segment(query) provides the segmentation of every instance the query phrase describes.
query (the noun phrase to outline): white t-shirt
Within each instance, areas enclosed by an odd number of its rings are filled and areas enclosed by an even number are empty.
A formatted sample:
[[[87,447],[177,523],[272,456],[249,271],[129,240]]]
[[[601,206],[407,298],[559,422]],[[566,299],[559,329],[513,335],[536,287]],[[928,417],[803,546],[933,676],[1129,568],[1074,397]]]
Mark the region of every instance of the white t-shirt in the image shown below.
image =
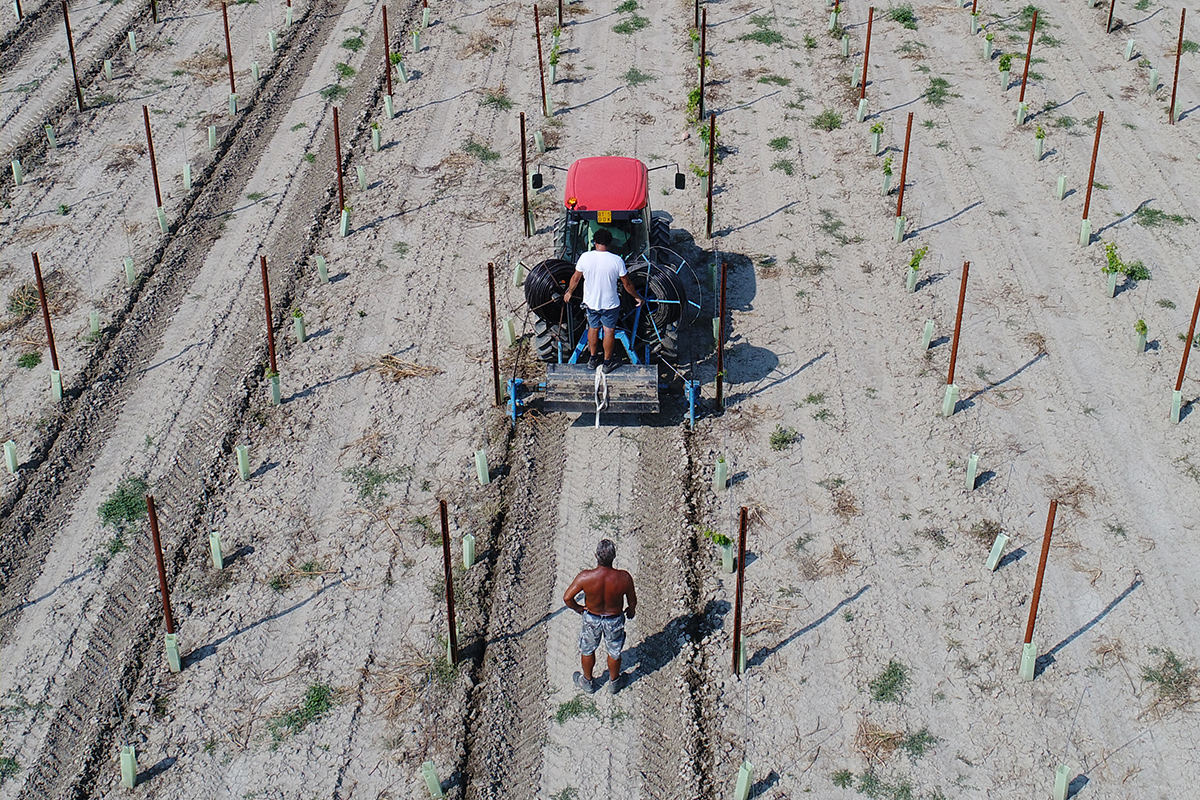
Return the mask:
[[[624,260],[613,252],[591,250],[581,255],[577,263],[576,270],[583,274],[584,282],[583,302],[586,307],[595,311],[602,311],[620,306],[617,288],[618,279],[627,274]]]

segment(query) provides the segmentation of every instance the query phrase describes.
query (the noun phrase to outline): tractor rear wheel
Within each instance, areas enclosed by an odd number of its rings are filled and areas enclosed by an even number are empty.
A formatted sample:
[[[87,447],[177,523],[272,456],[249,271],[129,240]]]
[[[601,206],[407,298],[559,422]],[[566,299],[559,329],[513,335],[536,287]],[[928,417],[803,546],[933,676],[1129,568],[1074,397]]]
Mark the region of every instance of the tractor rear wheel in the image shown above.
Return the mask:
[[[664,219],[660,217],[652,219],[651,223],[650,238],[650,247],[669,247],[671,241],[669,223]]]
[[[565,362],[569,358],[583,330],[580,329],[574,336],[566,324],[551,323],[539,318],[534,321],[534,340],[535,350],[538,360],[549,363],[557,363],[559,359],[559,345],[561,342],[562,357]]]

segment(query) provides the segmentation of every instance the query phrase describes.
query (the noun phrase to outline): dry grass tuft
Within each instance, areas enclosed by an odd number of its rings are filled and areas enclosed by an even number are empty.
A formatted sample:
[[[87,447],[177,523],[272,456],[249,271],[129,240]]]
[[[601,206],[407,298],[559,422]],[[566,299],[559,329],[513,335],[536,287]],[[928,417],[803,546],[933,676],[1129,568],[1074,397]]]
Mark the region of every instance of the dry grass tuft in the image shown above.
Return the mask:
[[[1038,332],[1032,332],[1025,335],[1021,340],[1034,350],[1036,356],[1049,355],[1046,336]]]
[[[803,580],[810,581],[814,581],[818,580],[824,575],[820,563],[816,557],[810,554],[804,554],[798,560],[798,573]]]
[[[1083,510],[1082,505],[1085,500],[1094,500],[1097,495],[1097,491],[1082,479],[1077,477],[1056,478],[1052,476],[1047,476],[1046,483],[1052,498],[1056,499],[1059,505],[1066,506],[1082,516],[1086,517],[1087,513]]]
[[[390,354],[385,354],[372,366],[386,377],[390,377],[394,381],[398,381],[404,378],[417,377],[430,377],[444,372],[439,368],[402,360]]]
[[[127,171],[136,165],[139,157],[144,156],[147,152],[146,146],[141,141],[130,144],[120,145],[115,148],[113,157],[105,167],[105,172],[122,172]]]
[[[854,742],[855,750],[871,765],[883,765],[899,746],[905,735],[902,731],[890,731],[864,718],[859,723]]]
[[[989,519],[985,519],[971,525],[967,532],[971,537],[990,549],[996,537],[1002,530],[1001,524],[997,521]]]
[[[209,47],[198,51],[190,57],[178,62],[177,66],[186,71],[206,86],[210,86],[224,79],[227,73],[228,65],[226,54],[213,45]]]
[[[831,495],[834,505],[834,513],[846,520],[850,518],[861,514],[861,510],[858,504],[858,500],[848,489],[843,486],[837,486],[831,490]]]
[[[410,708],[419,698],[421,680],[428,662],[414,657],[408,659],[393,663],[389,669],[372,675],[375,692],[383,702],[385,715],[390,719],[394,719]]]
[[[1093,648],[1093,654],[1099,658],[1101,669],[1110,666],[1125,660],[1125,655],[1121,641],[1117,639],[1110,639],[1106,637],[1101,637]]]
[[[844,543],[835,543],[830,554],[826,559],[829,574],[843,574],[853,566],[857,566],[861,563],[855,558],[854,552],[848,549]]]
[[[507,28],[512,27],[515,23],[517,19],[502,16],[498,9],[493,9],[486,18],[489,25],[498,28]]]
[[[486,56],[498,51],[500,44],[500,39],[484,31],[475,31],[469,35],[468,39],[459,52],[459,58],[465,58],[471,56]]]

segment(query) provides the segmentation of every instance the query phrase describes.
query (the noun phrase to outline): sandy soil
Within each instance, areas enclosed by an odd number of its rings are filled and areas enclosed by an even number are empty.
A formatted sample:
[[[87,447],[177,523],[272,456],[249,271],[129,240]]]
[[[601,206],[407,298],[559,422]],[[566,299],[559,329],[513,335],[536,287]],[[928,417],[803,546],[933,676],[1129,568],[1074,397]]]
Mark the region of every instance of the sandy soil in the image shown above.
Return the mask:
[[[403,52],[409,83],[395,76],[396,119],[386,118],[380,3],[298,2],[286,27],[281,3],[229,7],[240,107],[230,116],[219,5],[171,2],[153,25],[147,3],[98,4],[70,10],[88,109],[76,112],[60,11],[27,3],[19,26],[9,10],[1,28],[0,145],[25,165],[23,187],[5,181],[0,219],[0,439],[17,442],[21,468],[0,489],[0,779],[7,797],[111,797],[120,789],[118,749],[132,743],[142,772],[133,794],[146,797],[427,797],[420,764],[430,760],[451,797],[727,797],[747,760],[754,768],[753,797],[1049,797],[1059,763],[1078,797],[1184,797],[1199,778],[1195,714],[1158,701],[1144,675],[1166,649],[1195,665],[1200,649],[1195,361],[1180,425],[1167,420],[1196,280],[1196,56],[1185,52],[1176,126],[1166,125],[1179,10],[1119,6],[1120,29],[1104,34],[1106,9],[1042,4],[1027,96],[1032,119],[1013,125],[1027,26],[1017,5],[980,5],[998,53],[1015,53],[1013,87],[1004,93],[965,11],[951,5],[915,7],[916,29],[876,16],[868,77],[870,118],[855,124],[849,76],[861,68],[866,9],[843,4],[852,57],[844,60],[822,8],[710,2],[708,108],[717,114],[716,238],[704,239],[704,155],[685,97],[695,79],[688,4],[617,11],[617,4],[567,3],[553,117],[542,117],[529,5],[431,4],[431,25],[413,45],[420,3],[389,7],[392,49]],[[576,157],[633,154],[653,165],[678,161],[690,185],[670,190],[670,170],[651,173],[655,211],[672,221],[673,247],[699,272],[728,263],[727,411],[715,410],[711,293],[681,342],[681,365],[704,383],[704,416],[691,431],[679,397],[654,419],[542,415],[536,396],[515,428],[492,406],[486,263],[496,264],[500,313],[529,335],[533,320],[509,271],[547,256],[562,175],[533,196],[540,233],[526,240],[520,225],[519,112],[565,167]],[[577,622],[560,597],[599,539],[611,535],[639,585],[640,615],[629,626],[629,686],[616,695],[579,696],[570,674],[578,668]],[[144,521],[119,533],[96,512],[126,476],[143,477],[156,496],[184,670],[166,669],[154,559]],[[734,576],[724,573],[708,534],[736,537],[740,508],[749,514],[744,626],[748,671],[731,674]],[[447,663],[438,499],[447,503],[454,554],[464,533],[477,537],[479,560],[455,569],[461,664]],[[1031,684],[1016,675],[1047,506],[1060,500],[1035,637],[1040,672]],[[38,313],[8,303],[32,279],[30,252],[37,251],[49,284],[65,399],[50,398],[48,346]],[[880,196],[883,159],[890,155],[898,181],[907,114],[914,114],[904,203],[908,236],[892,242],[896,195]],[[962,264],[971,261],[951,419],[940,416]],[[271,406],[259,257],[268,259],[283,405]],[[1107,241],[1153,276],[1108,296],[1101,270]],[[1097,112],[1106,112],[1091,204],[1094,241],[1077,244]],[[149,107],[169,234],[156,223],[141,105]],[[338,235],[333,108],[338,108],[350,236]],[[537,384],[526,340],[501,354],[504,375]],[[1002,565],[983,569],[997,529],[1012,537]],[[904,291],[906,263],[928,246],[916,292]],[[209,562],[209,531],[222,534],[227,567]],[[475,480],[473,452],[486,449],[494,481]],[[237,477],[234,448],[248,445],[253,477]],[[729,461],[731,486],[714,492],[718,456]],[[379,367],[391,354],[413,367],[404,378]],[[881,697],[879,676],[902,675],[892,701]],[[927,96],[932,77],[949,82],[941,106]],[[967,458],[979,456],[977,488],[964,487]],[[1150,346],[1136,353],[1133,324],[1144,319]],[[883,123],[882,152],[871,154],[868,127]],[[813,120],[830,109],[842,126],[821,131]],[[1034,161],[1034,129],[1046,131],[1045,157]],[[291,329],[299,310],[308,328],[301,344]],[[934,320],[934,345],[927,353],[921,327]],[[127,285],[122,259],[134,258],[137,280]],[[52,124],[60,147],[50,149],[41,126]]]

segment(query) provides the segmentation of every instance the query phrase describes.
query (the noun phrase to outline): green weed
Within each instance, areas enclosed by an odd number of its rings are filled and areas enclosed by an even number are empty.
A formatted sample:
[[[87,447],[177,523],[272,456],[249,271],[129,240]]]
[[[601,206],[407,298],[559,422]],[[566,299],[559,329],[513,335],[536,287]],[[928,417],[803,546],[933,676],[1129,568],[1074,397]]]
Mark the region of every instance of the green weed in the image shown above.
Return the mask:
[[[126,476],[117,487],[99,507],[98,514],[103,525],[115,527],[118,531],[143,519],[147,513],[146,497],[148,486],[145,480],[139,476]]]
[[[887,13],[888,17],[891,21],[899,23],[902,27],[912,30],[917,30],[916,17],[912,5],[908,4],[891,7]]]
[[[1142,681],[1152,684],[1156,698],[1155,703],[1170,709],[1181,709],[1198,701],[1197,688],[1200,683],[1200,668],[1180,657],[1170,649],[1158,648],[1150,648],[1150,654],[1159,657],[1156,663],[1144,667],[1141,676]]]
[[[941,742],[940,738],[930,733],[927,727],[922,727],[919,731],[907,734],[899,743],[899,749],[905,751],[913,761],[923,756]]]
[[[623,79],[626,85],[633,87],[640,86],[655,80],[655,76],[648,73],[643,72],[635,67],[632,67],[624,73]]]
[[[598,711],[594,702],[582,695],[577,695],[573,698],[559,705],[555,715],[556,722],[561,725],[573,718],[586,715],[599,717]]]
[[[341,62],[339,62],[334,66],[340,79],[353,77],[357,74],[357,70],[349,64]]]
[[[1153,208],[1147,205],[1143,205],[1134,212],[1135,223],[1147,227],[1159,227],[1169,223],[1176,225],[1181,225],[1195,221],[1193,217],[1176,214],[1168,214],[1162,210]]]
[[[868,686],[873,700],[877,702],[896,702],[901,698],[911,683],[910,671],[908,667],[893,659],[882,672],[869,682]]]
[[[929,86],[924,95],[925,101],[936,108],[942,107],[948,99],[952,96],[949,91],[950,87],[950,83],[945,79],[940,77],[931,77]]]
[[[781,136],[773,139],[768,142],[768,147],[772,150],[779,152],[789,148],[792,140],[787,136]]]
[[[483,98],[479,101],[481,106],[494,108],[503,111],[508,111],[513,107],[514,103],[508,96],[504,88],[485,90]]]
[[[795,429],[790,427],[786,428],[778,424],[770,436],[770,446],[773,451],[782,451],[787,449],[797,442],[801,438]]]
[[[786,159],[779,159],[772,163],[770,169],[783,172],[785,175],[790,177],[794,175],[794,162]]]
[[[322,98],[329,102],[335,102],[345,97],[349,94],[349,90],[345,87],[338,84],[330,84],[320,89],[319,93]]]
[[[758,83],[775,85],[780,86],[787,86],[791,84],[791,79],[776,75],[771,74],[758,77]]]
[[[367,466],[354,466],[343,471],[343,478],[355,484],[359,501],[365,501],[369,504],[377,504],[388,496],[386,485],[398,482],[411,475],[411,467],[402,467],[392,470],[382,470]]]
[[[832,109],[825,109],[812,120],[811,126],[814,128],[824,130],[828,132],[841,127],[842,123],[842,118],[840,114]]]
[[[637,0],[626,0],[615,8],[616,13],[620,13],[631,14],[637,11],[640,7],[636,1]]]
[[[647,27],[651,24],[649,19],[635,14],[611,28],[617,34],[628,35],[641,30]]]
[[[19,367],[27,369],[32,369],[36,367],[41,363],[42,359],[40,352],[32,351],[21,355],[17,358],[16,362]]]
[[[1131,262],[1125,262],[1119,256],[1115,243],[1107,242],[1104,247],[1107,265],[1101,269],[1106,274],[1124,274],[1130,282],[1134,282],[1151,279],[1151,273],[1140,260]]]
[[[499,152],[491,150],[484,145],[472,140],[464,143],[463,147],[463,151],[468,154],[476,157],[481,161],[486,163],[498,160],[501,157]]]
[[[314,684],[308,688],[301,703],[290,711],[274,718],[267,725],[273,739],[277,742],[288,736],[300,733],[308,724],[317,722],[334,707],[334,688],[325,684]]]
[[[1195,53],[1200,51],[1200,44],[1195,41],[1186,39],[1182,43],[1182,53],[1187,54]]]
[[[343,40],[340,46],[355,53],[356,53],[365,47],[365,43],[362,37],[353,37]]]

